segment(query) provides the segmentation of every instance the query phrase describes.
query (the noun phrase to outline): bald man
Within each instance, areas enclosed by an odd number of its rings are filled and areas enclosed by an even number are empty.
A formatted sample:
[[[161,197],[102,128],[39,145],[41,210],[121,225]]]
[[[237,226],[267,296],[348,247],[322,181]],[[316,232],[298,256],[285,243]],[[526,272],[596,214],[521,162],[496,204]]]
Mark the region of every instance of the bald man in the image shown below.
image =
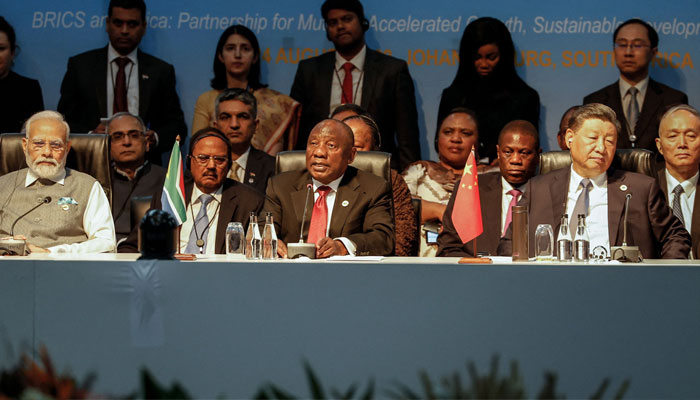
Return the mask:
[[[328,119],[316,124],[308,138],[306,148],[306,169],[286,172],[272,177],[268,184],[264,211],[272,212],[278,237],[282,243],[278,242],[278,251],[281,256],[286,256],[286,243],[299,241],[301,223],[308,186],[313,190],[313,198],[307,204],[308,209],[304,226],[303,236],[307,243],[316,243],[316,258],[323,258],[335,255],[391,255],[394,250],[394,224],[391,212],[391,186],[384,179],[349,166],[356,154],[353,132],[347,125],[340,121]]]

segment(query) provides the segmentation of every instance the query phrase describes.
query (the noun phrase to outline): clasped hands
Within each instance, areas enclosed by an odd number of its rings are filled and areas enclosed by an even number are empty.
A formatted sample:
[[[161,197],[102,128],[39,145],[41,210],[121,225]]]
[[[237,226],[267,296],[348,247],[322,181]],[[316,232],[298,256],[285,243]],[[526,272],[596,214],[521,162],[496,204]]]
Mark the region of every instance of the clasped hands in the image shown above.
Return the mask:
[[[316,258],[327,258],[336,255],[347,255],[348,252],[343,243],[339,240],[335,240],[328,237],[323,237],[316,244]],[[277,251],[279,256],[286,259],[288,253],[286,244],[278,239]]]

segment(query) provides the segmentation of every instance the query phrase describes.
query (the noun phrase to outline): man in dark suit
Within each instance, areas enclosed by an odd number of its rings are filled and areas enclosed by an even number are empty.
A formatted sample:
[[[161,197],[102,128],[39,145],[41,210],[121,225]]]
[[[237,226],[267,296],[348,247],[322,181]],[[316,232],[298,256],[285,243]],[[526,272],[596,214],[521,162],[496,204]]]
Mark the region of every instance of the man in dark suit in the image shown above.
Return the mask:
[[[256,98],[246,90],[236,88],[223,90],[215,100],[215,111],[216,119],[214,125],[227,136],[231,143],[233,160],[232,167],[227,177],[253,187],[263,194],[265,193],[267,181],[275,173],[275,159],[268,154],[251,146],[251,141],[259,122],[257,118],[257,105]]]
[[[326,26],[327,38],[333,42],[336,51],[323,54],[300,62],[295,77],[290,96],[302,104],[302,111],[297,149],[303,149],[310,130],[320,121],[328,117],[332,109],[341,104],[350,103],[360,104],[376,121],[382,135],[383,150],[392,154],[392,167],[400,171],[409,164],[420,159],[420,150],[414,87],[406,62],[367,48],[363,34],[369,27],[369,22],[365,19],[362,4],[357,0],[326,0],[321,9]]]
[[[173,66],[139,50],[138,46],[146,30],[146,7],[143,0],[110,0],[106,28],[109,38],[108,46],[83,53],[70,58],[61,87],[61,95],[57,110],[64,115],[75,132],[104,133],[104,124],[101,119],[111,117],[114,113],[127,111],[142,118],[148,129],[147,133],[151,147],[148,157],[151,162],[161,165],[161,155],[171,150],[177,135],[185,135],[187,131],[175,86],[175,75]]]
[[[264,203],[264,196],[254,189],[235,181],[226,178],[231,162],[231,145],[227,138],[215,128],[205,128],[194,134],[190,140],[190,150],[187,161],[191,174],[185,177],[185,197],[187,220],[183,223],[180,233],[180,251],[184,253],[209,254],[226,254],[225,246],[226,228],[229,222],[242,222],[246,230],[251,211],[258,215]],[[138,227],[134,227],[130,235],[118,248],[119,252],[137,252]],[[151,209],[162,209],[161,190],[151,201]]]
[[[540,149],[538,132],[532,123],[524,120],[515,120],[506,124],[500,133],[496,149],[500,172],[482,174],[478,175],[478,182],[483,228],[483,233],[477,237],[477,251],[495,255],[501,237],[512,220],[512,208],[522,196],[526,188],[526,184],[535,173],[539,160]],[[463,244],[452,220],[452,215],[457,191],[455,190],[450,198],[443,217],[443,229],[438,238],[438,256],[474,256],[473,240]]]
[[[659,118],[669,106],[682,103],[687,104],[688,100],[687,95],[649,78],[649,66],[657,52],[658,34],[651,25],[639,19],[630,19],[619,26],[614,33],[613,40],[615,61],[620,72],[620,80],[586,96],[583,101],[584,104],[595,103],[605,104],[614,110],[621,124],[621,129],[618,135],[617,148],[641,148],[656,151],[655,139],[657,135],[659,124]]]
[[[655,179],[641,174],[609,169],[615,154],[619,125],[614,112],[607,106],[595,103],[582,106],[574,112],[566,136],[567,143],[571,152],[572,166],[532,178],[528,183],[524,195],[517,205],[529,207],[529,256],[534,256],[534,234],[538,224],[550,224],[558,233],[562,214],[570,215],[574,228],[578,214],[585,214],[591,249],[601,246],[610,254],[611,246],[622,246],[624,226],[623,219],[626,195],[630,195],[627,237],[627,245],[638,246],[643,257],[651,259],[660,258],[687,259],[691,246],[690,236],[676,217],[672,215]],[[499,244],[498,255],[512,255],[512,224]]]
[[[264,211],[272,213],[278,238],[278,251],[281,256],[287,256],[286,243],[297,242],[300,236],[300,230],[307,192],[313,189],[314,195],[308,206],[307,216],[304,222],[304,235],[306,243],[316,243],[316,258],[323,258],[335,255],[391,255],[394,248],[394,224],[391,212],[391,188],[388,182],[374,175],[348,166],[354,160],[355,154],[353,133],[348,126],[338,120],[323,120],[312,130],[307,142],[305,170],[287,172],[274,176],[268,183]]]
[[[664,161],[658,171],[659,184],[673,213],[680,219],[687,231],[691,233],[693,254],[697,260],[700,256],[700,197],[698,192],[700,161],[700,113],[689,105],[678,105],[668,110],[661,119],[659,130],[659,136],[656,141],[659,152],[663,157]]]

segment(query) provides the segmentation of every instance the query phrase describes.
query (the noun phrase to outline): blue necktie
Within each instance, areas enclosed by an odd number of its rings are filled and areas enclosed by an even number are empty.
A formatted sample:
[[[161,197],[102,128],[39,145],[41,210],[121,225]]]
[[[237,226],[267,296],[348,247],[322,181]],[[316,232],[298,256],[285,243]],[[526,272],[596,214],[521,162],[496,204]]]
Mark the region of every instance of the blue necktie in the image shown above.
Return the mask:
[[[208,233],[209,223],[209,219],[207,213],[207,205],[213,198],[213,196],[208,194],[202,194],[199,198],[201,204],[200,209],[193,223],[193,227],[190,233],[189,240],[186,249],[186,253],[191,254],[203,254],[206,250],[207,243],[206,241]]]

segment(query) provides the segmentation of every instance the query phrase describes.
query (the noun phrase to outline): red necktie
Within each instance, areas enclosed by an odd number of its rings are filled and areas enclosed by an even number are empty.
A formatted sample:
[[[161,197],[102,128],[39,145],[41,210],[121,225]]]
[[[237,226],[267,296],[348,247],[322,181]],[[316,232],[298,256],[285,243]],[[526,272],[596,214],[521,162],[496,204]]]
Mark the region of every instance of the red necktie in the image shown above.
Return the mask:
[[[328,219],[328,208],[326,202],[326,198],[331,189],[329,186],[320,186],[317,190],[319,195],[314,205],[310,224],[307,242],[316,244],[318,240],[326,236],[327,223]]]
[[[512,189],[507,193],[513,196],[509,204],[506,218],[505,223],[503,228],[502,237],[505,233],[512,220],[512,210],[513,206],[517,205],[519,197],[522,193],[519,189]]]
[[[118,67],[118,69],[115,81],[114,90],[113,113],[128,111],[126,78],[125,69],[126,65],[130,63],[130,59],[126,57],[118,57],[115,61]]]
[[[353,102],[353,95],[352,90],[353,84],[352,79],[352,75],[351,71],[354,69],[354,65],[352,63],[346,62],[342,67],[345,72],[345,74],[342,85],[342,94],[341,103],[348,104]]]

